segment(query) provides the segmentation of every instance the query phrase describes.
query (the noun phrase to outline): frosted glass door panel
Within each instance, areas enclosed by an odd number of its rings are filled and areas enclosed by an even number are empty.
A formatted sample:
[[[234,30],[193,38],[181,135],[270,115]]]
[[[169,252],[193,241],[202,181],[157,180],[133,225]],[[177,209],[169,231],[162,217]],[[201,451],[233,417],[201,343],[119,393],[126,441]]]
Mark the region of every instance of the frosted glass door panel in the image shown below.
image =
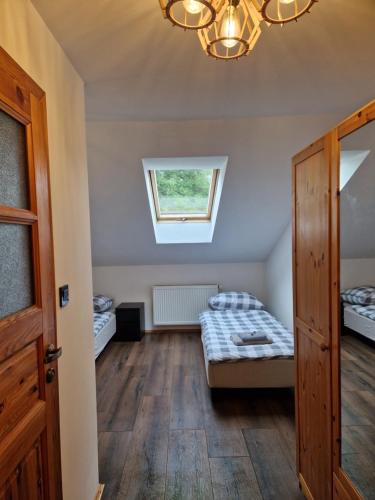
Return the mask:
[[[0,223],[0,319],[32,305],[34,301],[33,294],[32,246],[31,231],[31,227],[26,225]]]
[[[25,209],[29,208],[28,185],[27,157],[26,148],[26,131],[24,126],[16,120],[4,112],[0,110],[0,205],[3,205]]]

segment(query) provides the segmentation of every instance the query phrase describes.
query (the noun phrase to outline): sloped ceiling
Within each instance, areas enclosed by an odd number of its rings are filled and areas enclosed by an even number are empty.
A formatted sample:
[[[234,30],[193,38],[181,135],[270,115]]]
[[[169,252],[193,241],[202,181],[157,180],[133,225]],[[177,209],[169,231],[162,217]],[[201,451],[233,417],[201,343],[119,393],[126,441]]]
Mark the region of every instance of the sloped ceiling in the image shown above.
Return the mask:
[[[341,141],[341,146],[343,150],[365,150],[370,152],[364,161],[345,186],[341,193],[341,218],[340,222],[341,232],[341,254],[342,258],[375,258],[375,121],[358,130]]]
[[[375,0],[320,0],[301,21],[284,26],[263,27],[263,33],[253,52],[249,57],[233,62],[216,61],[209,58],[202,51],[196,34],[172,27],[170,23],[162,18],[158,0],[32,0],[35,5],[87,84],[87,112],[89,117],[98,119],[153,120],[221,118],[230,117],[265,116],[336,112],[347,113],[374,97],[375,66],[373,62],[375,43]]]
[[[32,0],[35,5],[85,81],[88,125],[87,129],[93,252],[94,265],[152,264],[257,261],[265,260],[290,218],[290,157],[335,124],[341,118],[374,97],[375,0],[321,0],[306,18],[284,27],[263,27],[263,33],[251,56],[235,62],[226,63],[212,60],[203,54],[195,34],[174,28],[162,18],[158,0]],[[229,155],[229,161],[213,243],[205,245],[155,245],[141,163],[142,157],[181,156],[203,156],[208,155]]]
[[[166,122],[89,122],[87,131],[89,159],[90,200],[92,225],[93,259],[96,265],[152,264],[264,261],[290,219],[291,196],[290,159],[293,154],[336,123],[336,116],[312,116],[254,118],[230,120],[209,120]],[[156,245],[147,197],[141,157],[190,156],[223,155],[229,158],[213,240],[211,244],[167,245]]]

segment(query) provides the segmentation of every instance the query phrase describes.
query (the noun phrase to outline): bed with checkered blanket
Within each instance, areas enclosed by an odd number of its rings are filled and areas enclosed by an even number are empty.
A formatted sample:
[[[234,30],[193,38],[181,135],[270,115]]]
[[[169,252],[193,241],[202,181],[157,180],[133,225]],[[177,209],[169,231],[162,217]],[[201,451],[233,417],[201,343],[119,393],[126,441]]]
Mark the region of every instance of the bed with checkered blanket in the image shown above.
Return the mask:
[[[210,388],[270,388],[293,387],[295,374],[293,336],[286,328],[265,310],[219,310],[203,312],[200,316],[202,331],[202,339],[207,381]],[[245,346],[236,346],[229,338],[235,333],[247,333],[251,331],[264,331],[273,340],[272,344]]]
[[[350,330],[375,342],[375,304],[364,306],[356,304],[352,304],[344,303],[343,306],[343,326]],[[342,333],[347,333],[344,329]]]
[[[112,312],[108,311],[109,312],[97,313],[93,313],[93,324],[94,346],[95,360],[103,350],[115,333],[116,331],[116,317]]]
[[[209,363],[232,362],[246,359],[257,360],[282,359],[293,359],[294,349],[293,335],[279,322],[270,314],[266,311],[262,310],[239,311],[227,310],[221,311],[205,311],[200,315],[200,319],[202,330],[202,340],[204,344],[205,352]],[[233,334],[245,332],[258,331],[266,332],[272,339],[274,343],[270,344],[247,346],[238,346],[234,345],[230,338]]]
[[[94,332],[94,337],[97,337],[103,329],[108,323],[111,319],[113,315],[113,313],[109,312],[106,312],[102,313],[95,313],[93,314],[94,326],[93,330]]]
[[[351,305],[352,309],[360,315],[365,317],[371,320],[375,321],[375,305],[362,306],[358,305]]]

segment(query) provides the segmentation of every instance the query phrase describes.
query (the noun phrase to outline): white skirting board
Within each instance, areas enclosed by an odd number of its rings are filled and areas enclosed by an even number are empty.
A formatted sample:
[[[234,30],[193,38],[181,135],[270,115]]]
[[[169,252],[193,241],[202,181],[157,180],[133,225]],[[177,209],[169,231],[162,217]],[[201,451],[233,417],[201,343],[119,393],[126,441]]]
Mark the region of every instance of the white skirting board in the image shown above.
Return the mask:
[[[218,294],[218,285],[196,285],[174,286],[153,286],[153,322],[155,326],[176,325],[195,325],[199,324],[199,314],[208,308],[208,299],[212,296]]]

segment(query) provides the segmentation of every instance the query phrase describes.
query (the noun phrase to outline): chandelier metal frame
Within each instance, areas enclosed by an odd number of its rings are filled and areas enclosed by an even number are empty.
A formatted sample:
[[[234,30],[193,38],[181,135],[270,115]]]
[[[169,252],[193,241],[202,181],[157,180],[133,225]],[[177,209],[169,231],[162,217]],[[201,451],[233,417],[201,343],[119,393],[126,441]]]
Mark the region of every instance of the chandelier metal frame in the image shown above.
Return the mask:
[[[227,0],[224,7],[218,14],[215,22],[203,29],[198,31],[198,36],[201,43],[202,47],[206,54],[214,58],[224,60],[238,59],[249,54],[254,47],[261,33],[260,24],[262,20],[261,16],[252,2],[247,0]],[[237,14],[239,19],[240,29],[239,36],[222,36],[222,25],[227,8],[232,5],[239,10]],[[236,44],[231,47],[226,47],[224,43],[233,42]]]
[[[172,24],[180,27],[186,30],[199,30],[208,26],[214,22],[218,12],[220,12],[226,0],[194,0],[203,6],[202,11],[197,14],[191,14],[185,9],[183,7],[184,0],[159,0],[160,5],[164,17],[169,20]]]
[[[263,0],[260,11],[263,18],[267,23],[273,24],[277,24],[282,25],[293,21],[297,21],[300,17],[307,13],[310,13],[310,10],[318,0],[306,0],[301,8],[300,5],[301,0],[293,0],[294,8],[294,14],[283,17],[282,9],[280,0]],[[270,12],[272,6],[277,12],[278,16],[276,19]]]
[[[164,17],[170,20],[172,24],[181,27],[186,30],[195,30],[205,53],[214,58],[224,60],[238,59],[249,54],[254,47],[261,34],[261,21],[265,22],[267,26],[271,24],[280,25],[296,21],[310,10],[319,0],[292,0],[288,6],[281,0],[194,0],[203,7],[194,14],[185,9],[184,0],[159,0]],[[229,6],[235,6],[239,18],[240,30],[233,36],[223,36],[222,29],[223,18]],[[291,13],[294,6],[294,14]]]

